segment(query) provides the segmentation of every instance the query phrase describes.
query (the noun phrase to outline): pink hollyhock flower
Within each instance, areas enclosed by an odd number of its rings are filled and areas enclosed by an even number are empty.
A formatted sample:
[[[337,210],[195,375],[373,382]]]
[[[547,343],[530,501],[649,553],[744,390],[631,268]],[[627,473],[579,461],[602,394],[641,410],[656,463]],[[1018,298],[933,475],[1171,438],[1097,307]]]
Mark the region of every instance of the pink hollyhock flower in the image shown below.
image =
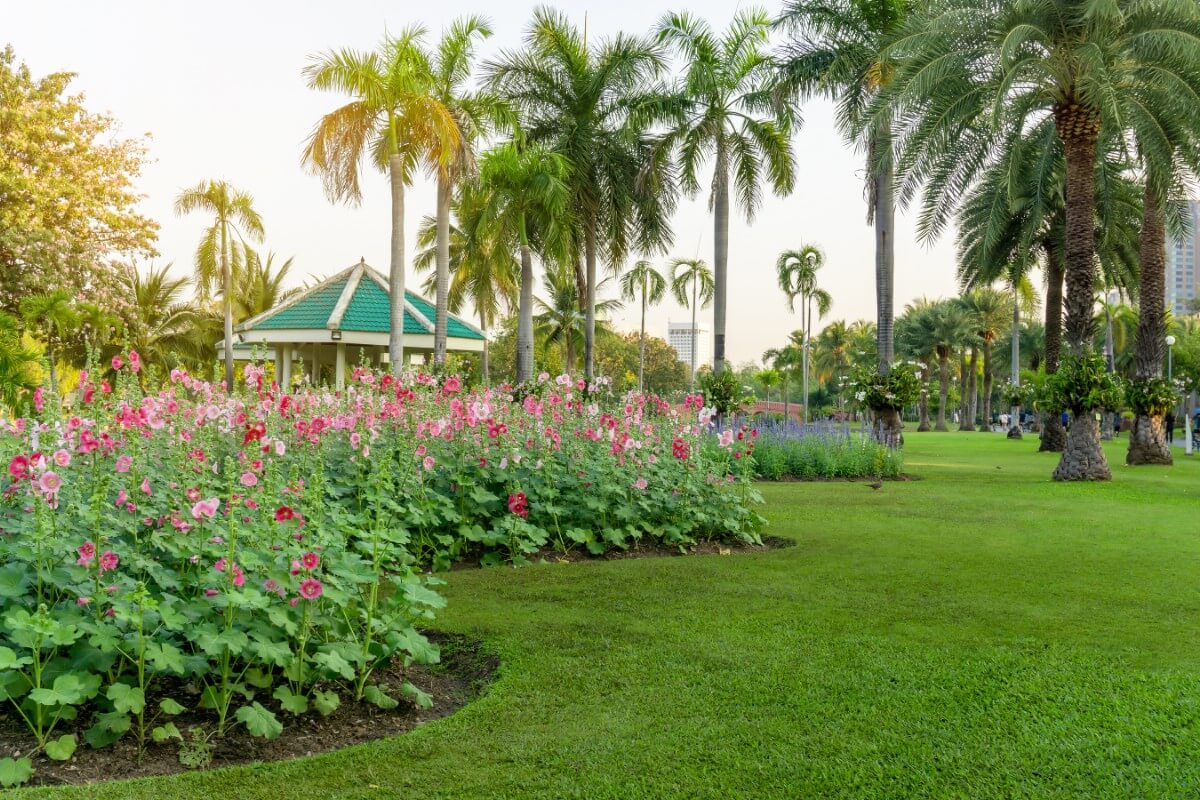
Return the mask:
[[[99,558],[99,567],[101,573],[115,569],[119,563],[119,557],[113,551],[109,550],[103,553]]]
[[[218,590],[211,588],[205,590],[205,596],[209,598],[215,597],[219,594]]]
[[[427,450],[426,446],[423,444],[419,444],[416,449],[415,452],[418,457],[422,457],[426,454]]]
[[[130,469],[132,465],[132,458],[127,455],[121,455],[116,461],[115,468],[118,473],[127,473]]]
[[[116,371],[120,370],[124,364],[123,359],[119,356],[113,356],[111,363],[112,369]]]
[[[244,487],[251,488],[257,485],[258,481],[257,477],[253,472],[247,471],[240,476],[240,482]]]
[[[639,477],[633,484],[634,488],[640,491],[646,489],[648,485],[648,481],[643,477]]]
[[[432,470],[436,462],[432,456],[427,456],[422,460],[423,468],[427,471]]]
[[[91,601],[91,597],[81,596],[77,598],[76,602],[78,606],[84,606],[88,605]]]
[[[307,600],[314,600],[320,597],[323,592],[323,587],[320,581],[314,578],[308,578],[300,582],[299,590],[300,596]]]
[[[68,450],[60,449],[54,453],[53,459],[56,465],[60,467],[67,467],[71,462],[71,456]]]
[[[210,519],[214,517],[219,507],[219,499],[214,497],[207,500],[198,501],[192,506],[191,511],[194,518],[198,521],[205,519]]]
[[[35,389],[33,397],[35,410],[37,413],[41,413],[44,409],[44,389],[40,386]]]
[[[89,566],[95,557],[95,547],[94,543],[90,541],[85,541],[77,550],[79,557],[76,564],[83,566]]]
[[[361,435],[356,431],[351,433],[349,438],[351,446],[356,449],[360,446],[361,440]]]
[[[48,494],[54,494],[61,488],[62,480],[58,474],[52,471],[46,471],[40,478],[38,484],[42,492]]]
[[[126,503],[128,498],[126,490],[123,488],[119,490],[116,500],[114,504],[118,507],[122,506]]]
[[[11,459],[8,469],[11,476],[15,479],[19,480],[25,477],[29,469],[29,458],[22,454],[18,454]]]
[[[282,440],[278,440],[274,442],[274,447],[276,455],[281,457],[285,454],[286,448],[285,444]]]
[[[307,552],[301,557],[301,562],[305,569],[310,570],[316,569],[320,562],[320,558],[318,554],[311,552]]]
[[[720,434],[719,441],[719,445],[722,447],[727,447],[731,445],[734,435],[732,430],[725,430]]]
[[[140,357],[137,351],[131,350],[128,355],[131,370],[135,373],[139,372],[141,365]]]
[[[200,499],[200,492],[198,488],[194,487],[189,487],[185,493],[189,501],[195,502]]]
[[[151,485],[148,478],[144,478],[141,484],[140,488],[143,493],[149,496],[152,492]]]

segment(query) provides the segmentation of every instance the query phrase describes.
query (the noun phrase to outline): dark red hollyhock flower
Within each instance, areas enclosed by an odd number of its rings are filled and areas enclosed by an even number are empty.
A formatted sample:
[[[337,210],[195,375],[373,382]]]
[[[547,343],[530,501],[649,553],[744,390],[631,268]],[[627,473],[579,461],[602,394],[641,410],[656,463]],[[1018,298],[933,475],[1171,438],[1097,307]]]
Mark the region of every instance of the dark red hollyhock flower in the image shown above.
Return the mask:
[[[243,441],[243,447],[253,442],[260,441],[264,436],[266,432],[265,423],[259,420],[252,425],[248,426]]]
[[[282,522],[294,519],[295,513],[293,509],[287,505],[283,505],[276,509],[275,514],[275,518],[277,522]]]
[[[518,492],[509,495],[508,502],[508,507],[511,513],[518,515],[524,519],[528,517],[528,508],[526,496],[523,492]]]

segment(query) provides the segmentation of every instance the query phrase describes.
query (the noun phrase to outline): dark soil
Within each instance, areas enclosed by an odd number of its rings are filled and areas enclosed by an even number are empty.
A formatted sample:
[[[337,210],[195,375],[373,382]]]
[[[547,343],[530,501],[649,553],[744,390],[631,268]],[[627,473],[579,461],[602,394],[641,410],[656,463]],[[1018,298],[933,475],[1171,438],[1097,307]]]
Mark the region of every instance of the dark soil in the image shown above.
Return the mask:
[[[270,741],[250,736],[240,724],[227,725],[225,737],[211,737],[211,768],[255,762],[282,760],[307,756],[405,732],[429,721],[448,716],[485,691],[500,664],[496,657],[485,652],[479,642],[466,637],[427,633],[441,647],[442,661],[439,665],[404,668],[393,666],[376,673],[378,685],[391,697],[402,699],[401,686],[406,678],[433,698],[432,708],[419,709],[403,699],[397,708],[384,711],[367,702],[355,703],[344,693],[341,706],[326,718],[314,712],[299,718],[286,713],[264,691],[257,699],[273,711],[285,726],[280,738]],[[99,781],[171,774],[188,770],[180,761],[180,743],[148,744],[140,759],[132,730],[116,744],[97,750],[90,747],[81,739],[86,723],[74,730],[61,724],[53,736],[74,732],[79,735],[79,747],[67,762],[51,761],[43,755],[34,757],[35,774],[29,785],[87,784]],[[19,718],[5,713],[0,719],[0,757],[29,754],[35,743]],[[209,711],[186,712],[172,719],[186,738],[190,738],[190,729],[198,727],[207,732],[216,730],[216,716]]]
[[[687,545],[673,546],[654,543],[637,544],[625,550],[615,549],[595,556],[582,547],[565,552],[552,548],[545,548],[527,556],[528,560],[535,563],[575,563],[598,562],[642,558],[687,556],[698,555],[726,555],[761,553],[794,546],[795,540],[783,537],[763,536],[763,545],[755,545],[742,542],[730,543],[707,541]],[[451,571],[481,568],[479,557],[469,557],[456,562],[450,567]]]

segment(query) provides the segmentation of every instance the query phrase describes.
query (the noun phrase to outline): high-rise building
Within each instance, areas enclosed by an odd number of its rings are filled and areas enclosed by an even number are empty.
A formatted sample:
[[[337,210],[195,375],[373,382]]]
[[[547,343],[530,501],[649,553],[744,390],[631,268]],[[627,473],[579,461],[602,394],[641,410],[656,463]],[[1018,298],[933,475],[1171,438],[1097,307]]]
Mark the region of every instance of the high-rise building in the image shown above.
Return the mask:
[[[1166,251],[1166,308],[1178,317],[1191,312],[1193,303],[1200,295],[1197,291],[1197,255],[1200,250],[1200,203],[1193,199],[1189,203],[1189,211],[1192,222],[1192,233],[1187,238],[1167,242]]]
[[[695,345],[695,368],[697,369],[706,364],[710,364],[709,352],[710,336],[709,332],[699,327],[697,322],[694,332],[692,321],[685,322],[668,322],[668,342],[677,352],[679,360],[690,367],[692,363],[692,355],[693,341]]]

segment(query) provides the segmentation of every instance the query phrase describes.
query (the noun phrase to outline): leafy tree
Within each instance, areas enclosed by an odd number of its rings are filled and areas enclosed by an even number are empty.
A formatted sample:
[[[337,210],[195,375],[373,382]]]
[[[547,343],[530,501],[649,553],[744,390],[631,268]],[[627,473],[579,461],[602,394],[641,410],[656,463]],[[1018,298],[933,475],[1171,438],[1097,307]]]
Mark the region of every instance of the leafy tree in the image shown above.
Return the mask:
[[[682,186],[691,196],[700,192],[700,168],[710,160],[714,168],[709,193],[714,222],[714,283],[713,370],[718,375],[724,366],[728,283],[728,244],[731,189],[748,222],[752,220],[761,200],[763,183],[767,183],[778,196],[792,192],[795,178],[791,133],[797,119],[789,99],[773,91],[776,70],[767,48],[770,19],[763,10],[751,9],[738,12],[727,30],[718,36],[705,21],[686,12],[666,14],[657,26],[658,41],[670,46],[685,59],[684,73],[674,97],[664,106],[669,130],[658,143],[659,153],[677,153]]]
[[[679,359],[675,350],[662,338],[631,333],[600,336],[597,345],[597,373],[608,376],[613,380],[613,388],[617,391],[637,388],[635,369],[641,367],[643,376],[643,388],[645,392],[663,395],[684,391],[688,385],[687,368]]]
[[[196,279],[203,298],[219,277],[224,317],[224,377],[226,386],[232,388],[234,375],[233,328],[235,286],[232,266],[233,252],[236,246],[234,239],[261,241],[263,234],[262,218],[253,206],[253,199],[248,193],[236,189],[224,180],[216,181],[208,180],[180,192],[175,201],[176,215],[182,215],[198,211],[211,214],[214,218],[213,224],[204,233],[195,256]]]
[[[302,163],[321,176],[327,196],[334,202],[361,203],[360,169],[365,161],[388,175],[391,189],[391,250],[389,271],[390,315],[389,354],[392,372],[398,375],[404,366],[403,326],[405,295],[404,189],[411,181],[414,170],[422,163],[446,170],[462,150],[462,131],[452,109],[433,94],[432,68],[421,44],[425,33],[422,27],[409,27],[396,37],[388,36],[374,53],[347,49],[332,51],[311,60],[304,73],[310,88],[351,95],[352,101],[323,116],[311,134],[302,155]]]
[[[524,382],[532,378],[534,365],[533,270],[532,256],[536,250],[545,262],[561,255],[570,223],[567,214],[570,200],[569,163],[563,156],[538,145],[521,147],[513,141],[498,146],[485,154],[481,168],[481,179],[488,193],[482,226],[503,240],[516,240],[520,250],[520,267],[516,365],[517,382]]]
[[[559,266],[548,270],[543,277],[543,282],[548,292],[548,299],[535,298],[535,303],[542,312],[534,317],[534,329],[537,335],[542,336],[547,343],[562,345],[564,371],[574,373],[576,354],[586,340],[587,318],[579,309],[576,283],[570,269]],[[621,301],[614,299],[596,301],[597,313],[606,314],[621,308]],[[611,332],[604,317],[594,321],[595,329],[604,335]],[[605,279],[597,285],[597,290],[602,289],[609,279]]]
[[[70,295],[66,290],[59,289],[43,294],[33,295],[23,298],[20,304],[22,316],[28,329],[33,330],[46,344],[46,353],[51,385],[57,393],[59,387],[56,366],[58,359],[57,349],[80,326],[80,318],[72,304]]]
[[[38,385],[36,370],[39,355],[22,343],[19,326],[16,319],[6,313],[0,312],[0,404],[11,410],[20,412],[28,405],[28,394],[36,389]]]
[[[697,312],[700,307],[707,307],[713,300],[715,292],[715,283],[712,271],[702,259],[675,258],[671,263],[671,291],[677,301],[683,306],[691,310],[692,317],[691,324],[691,355],[689,367],[690,381],[695,382],[697,366],[696,360],[697,348]]]
[[[476,184],[460,184],[452,215],[458,222],[450,225],[448,250],[450,278],[448,290],[448,309],[460,314],[469,302],[474,308],[482,330],[486,336],[501,316],[516,308],[520,287],[521,264],[514,254],[518,244],[514,231],[487,224],[489,189]],[[422,250],[415,256],[414,267],[418,270],[428,270],[435,267],[437,247],[437,217],[426,216],[418,230],[417,241]],[[490,382],[490,341],[485,341],[482,356],[482,375],[485,385]],[[422,287],[428,293],[436,285],[437,273],[435,268]]]
[[[877,310],[877,353],[879,374],[887,374],[894,359],[893,310],[894,296],[894,185],[891,122],[887,117],[868,114],[871,100],[891,82],[894,71],[884,54],[885,47],[905,21],[913,5],[912,0],[787,0],[776,24],[791,34],[780,57],[781,87],[808,96],[826,96],[836,103],[837,122],[845,138],[866,154],[867,174],[868,224],[874,225]]]
[[[450,217],[455,184],[471,174],[475,168],[475,146],[493,125],[507,119],[504,106],[494,94],[486,91],[466,89],[466,85],[472,76],[474,58],[477,45],[492,35],[491,23],[481,16],[469,16],[456,20],[444,34],[433,52],[430,65],[430,95],[448,111],[455,122],[457,147],[446,152],[432,152],[428,158],[437,178],[436,236],[434,364],[444,364],[446,354],[450,275]]]
[[[782,389],[783,411],[785,418],[790,418],[789,380],[792,374],[806,363],[806,355],[804,351],[804,338],[800,330],[793,334],[792,341],[783,347],[770,349],[763,353],[763,361],[768,364],[779,374]],[[804,401],[806,409],[809,401],[809,396],[805,387]]]
[[[815,302],[817,313],[822,319],[832,308],[832,295],[817,285],[817,273],[824,263],[824,253],[816,246],[806,245],[798,250],[786,250],[777,259],[776,268],[778,284],[788,300],[789,310],[793,310],[797,297],[801,300],[802,329],[804,334],[802,343],[803,375],[804,419],[808,420],[809,374],[809,364],[812,323]]]
[[[594,370],[595,300],[597,261],[604,256],[613,265],[619,265],[631,248],[647,253],[662,252],[671,240],[669,217],[675,205],[664,164],[651,158],[645,130],[651,101],[657,99],[650,82],[666,67],[661,50],[639,37],[621,34],[593,45],[561,12],[539,7],[535,12],[522,49],[506,51],[488,67],[491,85],[519,114],[528,140],[560,156],[569,167],[571,230],[577,292],[586,320],[584,367],[589,379]]]
[[[780,384],[781,378],[778,370],[771,368],[759,370],[755,377],[757,383],[763,388],[768,409],[770,408],[770,395],[771,389]]]
[[[124,310],[125,300],[118,290],[120,261],[154,254],[158,226],[136,210],[141,198],[134,187],[147,157],[144,141],[119,138],[115,119],[86,109],[82,95],[67,95],[74,73],[58,72],[38,78],[23,64],[18,63],[12,47],[0,48],[0,186],[0,310],[19,317],[21,298],[63,290],[78,301],[95,303],[116,311]]]
[[[664,297],[667,287],[666,279],[646,260],[640,260],[622,276],[620,284],[622,299],[627,302],[640,302],[641,316],[640,315],[638,380],[637,387],[640,392],[645,390],[644,374],[645,358],[645,317],[648,306],[658,305]]]
[[[931,204],[952,202],[972,180],[1000,138],[1019,136],[1040,120],[1052,118],[1063,147],[1065,182],[1064,255],[1066,294],[1065,338],[1072,357],[1084,360],[1092,351],[1094,286],[1096,281],[1096,163],[1100,144],[1142,129],[1143,124],[1189,129],[1195,112],[1184,98],[1200,95],[1200,13],[1190,0],[1123,1],[1087,0],[1065,4],[1048,0],[1022,0],[982,5],[970,0],[942,0],[926,14],[916,15],[888,53],[896,69],[886,100],[877,106],[874,120],[896,120],[905,145],[901,168],[913,184],[924,183]],[[1099,443],[1099,432],[1090,414],[1083,414],[1072,426],[1055,477],[1060,480],[1108,479],[1112,476]]]

